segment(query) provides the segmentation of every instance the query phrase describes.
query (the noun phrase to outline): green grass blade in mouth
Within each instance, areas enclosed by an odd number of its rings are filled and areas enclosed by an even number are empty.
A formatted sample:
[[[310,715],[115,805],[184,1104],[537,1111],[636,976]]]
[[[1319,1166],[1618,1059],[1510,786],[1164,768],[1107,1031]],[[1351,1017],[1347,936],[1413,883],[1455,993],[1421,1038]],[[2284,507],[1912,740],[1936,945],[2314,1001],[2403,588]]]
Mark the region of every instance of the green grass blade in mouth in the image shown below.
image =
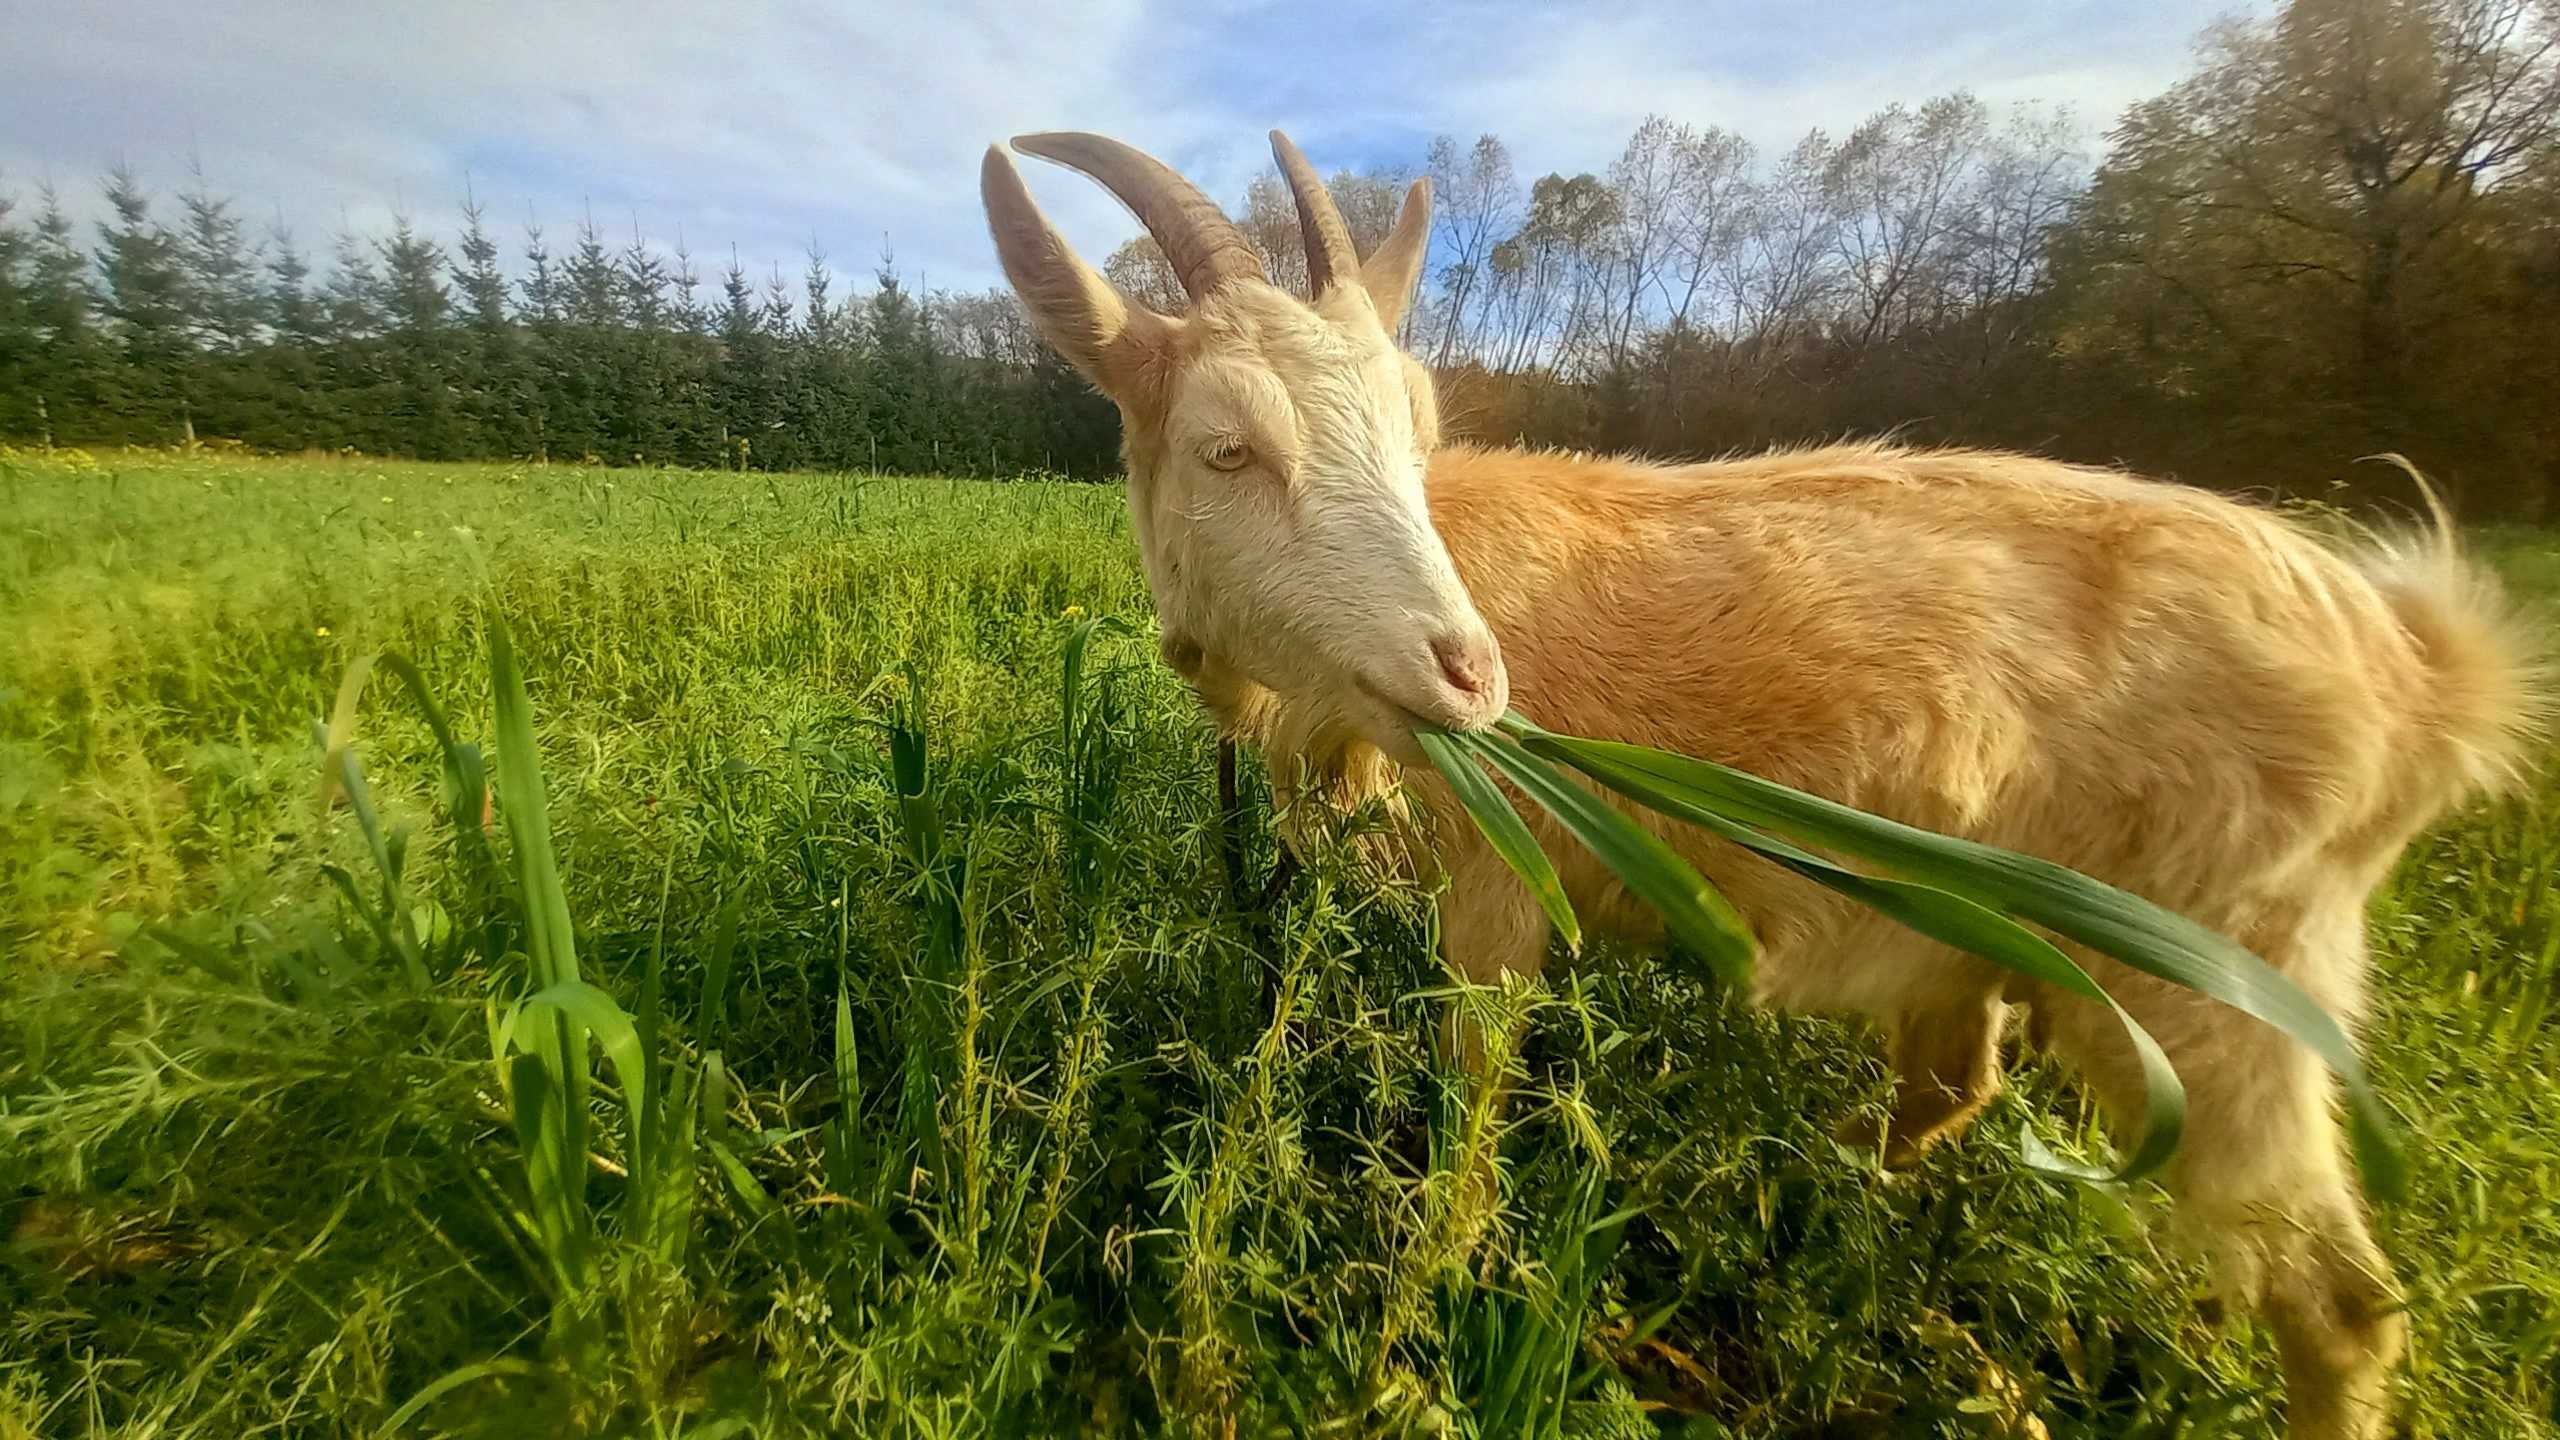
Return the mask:
[[[2229,938],[2139,897],[2052,862],[1902,824],[1711,762],[1634,745],[1556,735],[1514,715],[1504,725],[1530,750],[1568,764],[1603,763],[1676,784],[1721,815],[1884,866],[1902,876],[1945,889],[2045,927],[2146,973],[2210,996],[2269,1024],[2313,1051],[2339,1077],[2347,1094],[2351,1135],[2360,1171],[2377,1194],[2388,1199],[2401,1194],[2406,1176],[2389,1117],[2348,1035],[2328,1011],[2287,977]]]
[[[1552,916],[1570,908],[1549,862],[1505,799],[1466,758],[1490,769],[1539,802],[1728,981],[1746,980],[1753,947],[1748,929],[1723,896],[1656,836],[1563,776],[1567,766],[1641,805],[1700,827],[1921,933],[2108,1008],[2123,1025],[2145,1080],[2147,1116],[2135,1154],[2113,1173],[2051,1160],[2038,1145],[2027,1147],[2031,1167],[2076,1178],[2122,1180],[2152,1173],[2173,1154],[2186,1120],[2183,1087],[2159,1044],[2081,965],[2020,922],[2031,922],[2147,973],[2209,996],[2270,1024],[2316,1053],[2345,1082],[2356,1161],[2368,1185],[2383,1198],[2401,1194],[2406,1176],[2388,1117],[2347,1035],[2327,1010],[2281,973],[2225,936],[2115,887],[2051,862],[1895,822],[1719,764],[1636,745],[1555,734],[1513,712],[1502,719],[1500,737],[1424,730],[1416,738],[1487,838]],[[1880,866],[1891,874],[1862,874],[1802,848],[1810,844]]]
[[[1521,879],[1572,951],[1581,945],[1581,927],[1554,866],[1508,799],[1471,757],[1469,749],[1457,736],[1425,728],[1416,732],[1417,742],[1495,850]]]
[[[1721,814],[1699,796],[1660,779],[1596,758],[1580,767],[1602,783],[1666,815],[1692,823],[1884,915],[1918,933],[2107,1007],[2124,1029],[2137,1058],[2145,1085],[2145,1114],[2141,1144],[2116,1172],[2043,1157],[2036,1146],[2026,1148],[2028,1168],[2069,1178],[2106,1183],[2126,1182],[2156,1172],[2174,1153],[2186,1121],[2184,1086],[2154,1037],[2065,952],[2003,913],[1950,891],[1917,882],[1854,872]]]
[[[1609,867],[1618,878],[1659,913],[1673,936],[1694,950],[1725,984],[1748,985],[1757,941],[1730,902],[1659,837],[1562,774],[1550,761],[1500,737],[1453,733],[1457,747],[1495,769],[1542,806]]]

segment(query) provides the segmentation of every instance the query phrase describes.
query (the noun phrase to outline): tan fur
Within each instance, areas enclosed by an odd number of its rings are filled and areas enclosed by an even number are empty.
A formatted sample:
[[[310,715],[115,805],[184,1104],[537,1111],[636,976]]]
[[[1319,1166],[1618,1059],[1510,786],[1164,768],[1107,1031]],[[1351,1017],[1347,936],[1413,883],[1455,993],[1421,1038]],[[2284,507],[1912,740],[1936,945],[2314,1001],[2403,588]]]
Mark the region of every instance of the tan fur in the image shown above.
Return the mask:
[[[2409,838],[2453,805],[2513,777],[2524,757],[2539,684],[2493,586],[2438,537],[2335,548],[2268,512],[2186,488],[2008,454],[1849,444],[1688,466],[1434,445],[1428,380],[1382,340],[1375,298],[1338,286],[1311,306],[1241,281],[1167,324],[1161,386],[1117,390],[1128,426],[1131,499],[1173,662],[1228,731],[1267,752],[1291,837],[1348,804],[1408,796],[1447,880],[1441,924],[1449,963],[1479,981],[1542,968],[1550,937],[1544,916],[1419,759],[1394,716],[1345,681],[1383,603],[1361,595],[1185,591],[1165,575],[1216,492],[1186,457],[1222,425],[1278,456],[1362,443],[1427,449],[1429,524],[1499,651],[1512,706],[1552,729],[1702,755],[1876,813],[2078,867],[2234,936],[2352,1023],[2365,1007],[2364,903]],[[2086,954],[2079,957],[2164,1045],[2190,1089],[2189,1129],[2171,1180],[2238,1299],[2263,1305],[2280,1340],[2296,1436],[2354,1440],[2379,1434],[2404,1327],[2341,1154],[2327,1074],[2304,1049],[2237,1011]],[[2141,1081],[2113,1017],[1929,941],[1693,830],[1644,816],[1734,900],[1760,936],[1759,999],[1879,1021],[1901,1074],[1887,1152],[1899,1164],[1962,1127],[1997,1085],[1996,1040],[2007,1005],[2034,1006],[2036,1029],[2085,1076],[2120,1127],[2141,1124]],[[1660,927],[1589,855],[1524,805],[1588,924],[1645,941]],[[1076,285],[1035,275],[1023,291],[1035,308]],[[1043,326],[1081,337],[1089,319],[1071,313]],[[1438,565],[1409,546],[1380,564]]]
[[[1514,706],[1551,728],[1703,755],[1890,817],[2045,857],[2094,874],[2236,936],[2351,1021],[2365,1003],[2364,903],[2410,837],[2453,805],[2516,774],[2534,705],[2529,672],[2492,584],[2431,541],[2339,554],[2268,513],[2198,492],[2011,455],[1844,446],[1679,468],[1502,451],[1444,449],[1431,467],[1433,516],[1507,661]],[[2385,1376],[2403,1344],[2387,1265],[2366,1235],[2331,1115],[2327,1074],[2300,1048],[2237,1011],[2080,954],[2168,1049],[2190,1088],[2190,1125],[2173,1182],[2242,1300],[2265,1303],[2279,1332],[2300,1436],[2380,1434]],[[1900,1164],[1971,1117],[1994,1087],[2000,1007],[2026,1001],[2128,1130],[2140,1125],[2141,1085],[2113,1018],[1945,949],[1686,827],[1655,825],[1749,916],[1766,947],[1757,978],[1768,1003],[1875,1017],[1903,1074],[1888,1158]],[[1542,915],[1427,772],[1401,776],[1429,809],[1450,883],[1450,961],[1476,979],[1541,968],[1549,935]],[[1377,750],[1327,724],[1328,700],[1216,688],[1203,694],[1291,776],[1308,760],[1326,800],[1355,802],[1399,777]],[[1526,807],[1581,910],[1641,939],[1659,929],[1579,847]]]

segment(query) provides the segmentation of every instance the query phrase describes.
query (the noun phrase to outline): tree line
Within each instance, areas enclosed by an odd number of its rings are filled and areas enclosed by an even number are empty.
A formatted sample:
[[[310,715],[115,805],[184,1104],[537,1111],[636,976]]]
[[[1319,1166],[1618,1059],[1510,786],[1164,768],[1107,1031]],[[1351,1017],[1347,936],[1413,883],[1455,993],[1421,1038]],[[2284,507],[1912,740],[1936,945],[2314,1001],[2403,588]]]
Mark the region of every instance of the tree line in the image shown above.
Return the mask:
[[[2028,106],[2000,115],[1968,93],[1883,108],[1842,136],[1815,129],[1773,156],[1717,126],[1648,117],[1605,168],[1522,180],[1501,138],[1437,139],[1413,169],[1435,180],[1433,264],[1402,340],[1436,370],[1452,428],[1486,439],[1690,456],[1891,429],[1915,439],[2007,444],[2233,487],[2326,493],[2357,484],[2359,456],[2406,452],[2478,516],[2551,517],[2560,483],[2560,7],[2549,0],[2291,0],[2268,18],[2226,21],[2202,36],[2194,73],[2123,115],[2093,157],[2069,114]],[[321,262],[283,233],[258,234],[200,180],[162,201],[122,169],[105,178],[106,220],[82,235],[51,190],[0,202],[0,435],[153,443],[216,435],[267,448],[767,467],[1108,475],[1117,465],[1116,417],[1039,344],[1007,292],[913,294],[887,262],[856,292],[813,250],[798,275],[751,277],[733,256],[707,288],[691,255],[579,224],[558,247],[536,226],[502,246],[470,202],[450,249],[403,221],[381,236],[340,235]],[[1252,183],[1235,213],[1280,284],[1302,286],[1305,262],[1286,188],[1273,173]],[[1408,171],[1337,173],[1330,187],[1364,247],[1389,228]],[[1143,237],[1108,258],[1108,275],[1139,299],[1178,310],[1179,288]]]
[[[964,349],[978,337],[954,331],[969,308],[912,295],[885,261],[867,292],[843,296],[824,255],[812,251],[800,275],[751,278],[734,256],[707,295],[694,258],[680,246],[665,254],[639,236],[615,245],[588,219],[557,249],[539,226],[527,226],[511,268],[477,204],[465,204],[459,241],[449,249],[402,220],[384,237],[337,236],[324,270],[281,230],[253,237],[230,200],[193,185],[164,219],[134,175],[120,168],[104,181],[108,213],[88,247],[49,188],[24,226],[0,196],[0,433],[67,441],[159,443],[217,436],[272,450],[353,449],[434,459],[512,456],[627,464],[1010,473],[1041,469],[1100,475],[1114,462],[1116,417],[1055,360],[1017,346],[1000,361]]]

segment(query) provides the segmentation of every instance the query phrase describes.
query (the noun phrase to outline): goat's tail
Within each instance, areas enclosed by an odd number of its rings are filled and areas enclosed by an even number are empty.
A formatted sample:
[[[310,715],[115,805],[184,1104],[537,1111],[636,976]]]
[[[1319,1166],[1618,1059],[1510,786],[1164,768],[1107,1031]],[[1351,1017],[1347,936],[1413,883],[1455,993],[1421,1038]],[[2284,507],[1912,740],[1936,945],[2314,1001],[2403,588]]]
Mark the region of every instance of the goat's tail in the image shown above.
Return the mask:
[[[2420,652],[2429,677],[2418,723],[2443,747],[2440,758],[2457,793],[2445,796],[2448,803],[2513,788],[2529,773],[2560,706],[2548,627],[2509,599],[2495,574],[2461,552],[2450,514],[2422,474],[2403,456],[2376,456],[2402,468],[2416,484],[2430,512],[2431,525],[2368,533],[2354,562],[2385,599]]]

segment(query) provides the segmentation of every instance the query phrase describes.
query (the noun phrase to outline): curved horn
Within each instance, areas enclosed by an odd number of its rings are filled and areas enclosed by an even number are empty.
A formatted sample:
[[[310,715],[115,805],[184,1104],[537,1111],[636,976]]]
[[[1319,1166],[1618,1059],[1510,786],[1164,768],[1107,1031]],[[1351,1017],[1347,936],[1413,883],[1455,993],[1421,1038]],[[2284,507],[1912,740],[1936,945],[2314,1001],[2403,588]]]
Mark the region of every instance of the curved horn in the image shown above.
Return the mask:
[[[1309,300],[1316,300],[1338,279],[1359,275],[1360,261],[1343,218],[1323,182],[1305,156],[1284,133],[1276,129],[1269,133],[1273,151],[1292,193],[1304,242],[1309,280]]]
[[[1078,170],[1101,183],[1137,215],[1171,263],[1187,295],[1196,303],[1230,279],[1264,277],[1263,266],[1240,230],[1203,192],[1161,162],[1120,142],[1087,133],[1044,133],[1016,137],[1011,143],[1020,150]]]

